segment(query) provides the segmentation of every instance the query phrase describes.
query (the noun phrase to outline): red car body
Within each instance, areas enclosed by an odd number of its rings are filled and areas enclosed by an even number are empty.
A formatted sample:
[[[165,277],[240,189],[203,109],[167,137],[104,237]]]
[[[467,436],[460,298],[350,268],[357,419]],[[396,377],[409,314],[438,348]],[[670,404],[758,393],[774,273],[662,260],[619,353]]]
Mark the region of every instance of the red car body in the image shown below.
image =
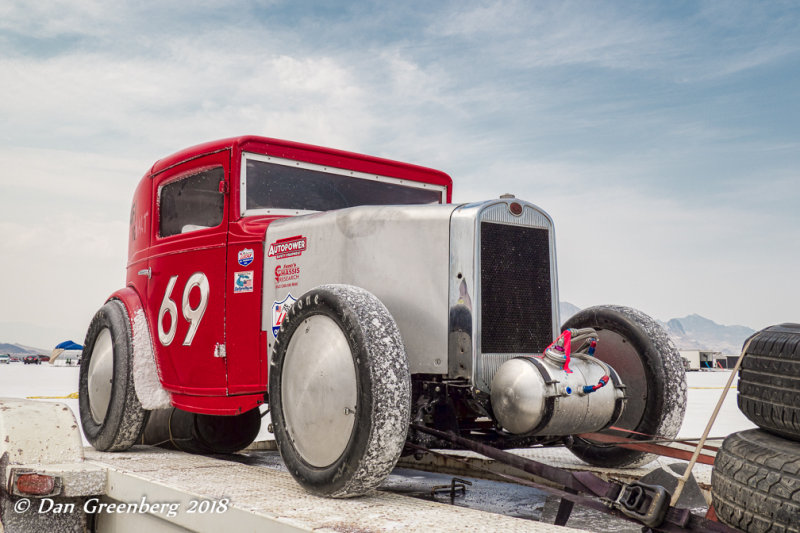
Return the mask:
[[[132,322],[136,314],[143,312],[148,325],[161,385],[170,395],[172,405],[184,410],[206,414],[231,415],[245,412],[265,402],[268,372],[267,331],[262,330],[262,286],[265,281],[263,265],[265,230],[271,222],[286,215],[242,216],[240,193],[243,153],[257,154],[447,187],[444,202],[451,202],[452,179],[444,173],[431,169],[353,153],[263,137],[247,136],[216,141],[190,148],[158,161],[143,177],[135,191],[131,212],[126,287],[111,296],[124,302]],[[219,189],[223,196],[222,222],[218,225],[165,236],[159,208],[160,194],[165,186],[208,169],[222,173]],[[234,291],[234,270],[241,270],[239,253],[248,250],[248,268],[253,270],[252,290],[246,292]]]

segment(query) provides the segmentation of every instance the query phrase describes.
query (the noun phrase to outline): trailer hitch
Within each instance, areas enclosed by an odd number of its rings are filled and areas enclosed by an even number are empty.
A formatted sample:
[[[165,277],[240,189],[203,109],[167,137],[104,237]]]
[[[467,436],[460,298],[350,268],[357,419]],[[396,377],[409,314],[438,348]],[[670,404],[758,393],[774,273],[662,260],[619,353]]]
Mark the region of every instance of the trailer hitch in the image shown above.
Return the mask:
[[[661,525],[670,506],[671,495],[663,486],[649,485],[635,481],[628,484],[622,485],[619,495],[611,505],[627,516],[637,520],[650,527],[657,527]]]
[[[445,432],[412,423],[412,428],[451,442],[457,445],[561,486],[562,489],[499,472],[492,472],[497,476],[519,484],[533,487],[561,497],[562,501],[560,505],[556,523],[563,526],[568,519],[574,503],[642,524],[657,532],[672,533],[692,531],[703,531],[725,533],[733,533],[735,530],[721,523],[694,515],[689,509],[671,507],[670,502],[671,494],[664,487],[637,482],[625,483],[604,480],[595,474],[585,471],[570,471],[516,455],[487,445],[464,438],[451,432]],[[416,450],[443,456],[438,452],[407,442],[408,447]],[[477,467],[477,469],[491,471],[488,467]]]

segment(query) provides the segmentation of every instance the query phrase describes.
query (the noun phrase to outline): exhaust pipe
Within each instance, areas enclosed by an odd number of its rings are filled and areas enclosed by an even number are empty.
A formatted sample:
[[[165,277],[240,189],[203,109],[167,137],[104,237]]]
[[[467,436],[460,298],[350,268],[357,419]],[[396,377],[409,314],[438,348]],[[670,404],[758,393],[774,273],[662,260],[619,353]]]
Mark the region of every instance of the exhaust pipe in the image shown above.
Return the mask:
[[[222,416],[201,414],[184,411],[174,408],[151,411],[143,433],[141,443],[171,449],[175,449],[195,454],[232,453],[245,448],[253,442],[259,432],[261,424],[261,416],[258,409],[253,409],[245,413],[233,416]]]

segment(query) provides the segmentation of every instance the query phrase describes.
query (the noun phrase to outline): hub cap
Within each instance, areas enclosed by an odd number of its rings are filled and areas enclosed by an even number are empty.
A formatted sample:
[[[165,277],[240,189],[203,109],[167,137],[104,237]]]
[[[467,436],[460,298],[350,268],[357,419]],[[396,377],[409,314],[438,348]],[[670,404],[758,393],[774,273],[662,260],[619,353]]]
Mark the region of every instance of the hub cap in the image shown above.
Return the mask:
[[[90,411],[95,423],[102,424],[105,418],[111,398],[114,365],[113,350],[113,342],[109,328],[103,328],[97,337],[91,355],[88,372],[88,387]]]
[[[348,340],[336,322],[324,315],[312,315],[298,326],[291,338],[287,350],[281,378],[282,403],[288,436],[303,460],[315,467],[325,467],[332,464],[344,453],[354,428],[357,404],[357,383],[355,366]]]

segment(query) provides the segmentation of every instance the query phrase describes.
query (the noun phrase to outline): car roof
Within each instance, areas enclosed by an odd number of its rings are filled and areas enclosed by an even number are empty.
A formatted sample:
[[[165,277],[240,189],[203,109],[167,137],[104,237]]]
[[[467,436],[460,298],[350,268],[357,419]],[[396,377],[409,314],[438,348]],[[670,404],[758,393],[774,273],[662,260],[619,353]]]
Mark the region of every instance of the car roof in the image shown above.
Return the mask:
[[[367,164],[371,163],[394,167],[401,167],[407,170],[419,172],[426,174],[434,181],[450,188],[453,180],[444,172],[431,168],[363,154],[309,144],[267,137],[251,135],[221,139],[200,144],[181,150],[157,161],[151,168],[148,174],[152,176],[177,165],[205,155],[242,146],[248,144],[256,144],[267,145],[273,148],[286,149],[293,151],[308,151],[359,160]]]

